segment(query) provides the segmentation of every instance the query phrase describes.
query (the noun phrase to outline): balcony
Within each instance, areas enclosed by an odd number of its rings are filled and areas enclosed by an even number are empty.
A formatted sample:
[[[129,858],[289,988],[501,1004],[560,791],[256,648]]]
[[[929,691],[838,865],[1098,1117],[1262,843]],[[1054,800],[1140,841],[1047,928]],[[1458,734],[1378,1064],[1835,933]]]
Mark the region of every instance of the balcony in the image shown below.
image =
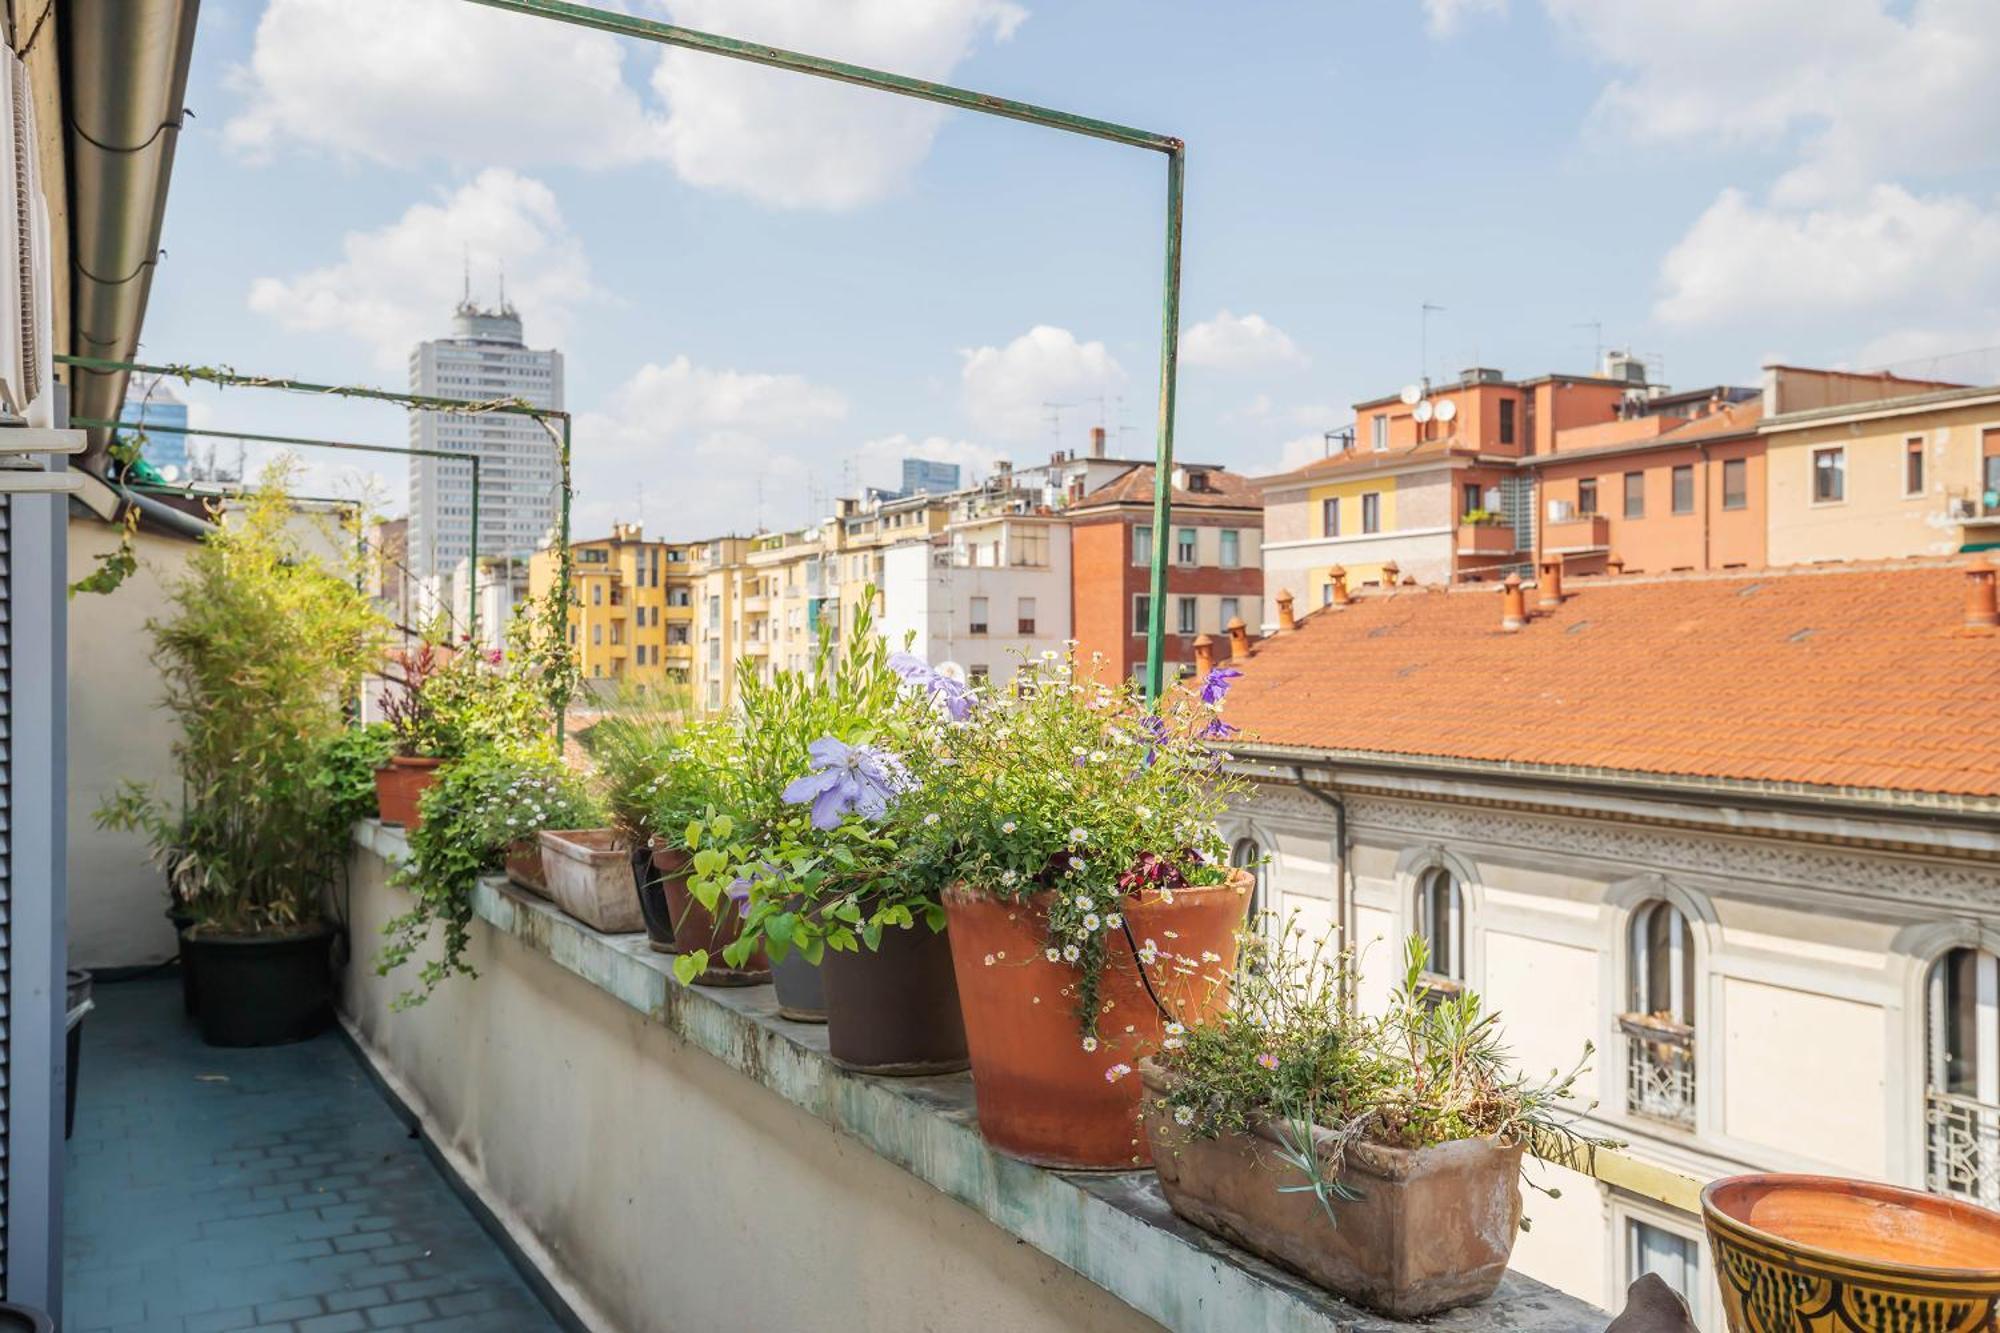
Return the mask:
[[[2000,1106],[1932,1089],[1926,1094],[1926,1185],[1932,1192],[1961,1198],[1988,1208],[2000,1207]]]
[[[745,597],[743,601],[743,610],[745,614],[768,614],[771,608],[771,599],[766,595],[759,594]]]
[[[1601,553],[1610,550],[1608,517],[1596,514],[1588,514],[1548,520],[1543,527],[1543,551],[1552,555],[1568,555]]]
[[[1461,556],[1504,557],[1513,555],[1518,548],[1514,529],[1509,523],[1469,519],[1460,521],[1457,530],[1456,552]]]
[[[1694,1028],[1655,1015],[1624,1014],[1619,1017],[1620,1028],[1626,1039],[1626,1099],[1628,1113],[1692,1130],[1696,1124]]]

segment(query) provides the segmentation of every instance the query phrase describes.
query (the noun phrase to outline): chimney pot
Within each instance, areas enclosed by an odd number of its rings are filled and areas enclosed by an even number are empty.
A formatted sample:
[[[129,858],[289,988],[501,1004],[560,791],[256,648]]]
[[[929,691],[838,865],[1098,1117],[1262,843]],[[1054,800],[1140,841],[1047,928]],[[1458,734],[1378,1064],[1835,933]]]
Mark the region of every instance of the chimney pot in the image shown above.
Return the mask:
[[[1607,570],[1610,575],[1615,576],[1622,575],[1625,565],[1623,558],[1613,553],[1607,560]]]
[[[1521,581],[1518,575],[1510,573],[1502,584],[1502,619],[1501,628],[1505,631],[1515,631],[1524,627],[1527,622],[1527,615]]]
[[[1537,609],[1548,610],[1561,606],[1564,597],[1561,580],[1562,564],[1560,557],[1546,557],[1538,565],[1537,590]]]
[[[1095,426],[1091,428],[1090,438],[1091,456],[1095,458],[1104,458],[1106,453],[1106,428],[1102,426]]]
[[[1966,566],[1967,583],[1965,607],[1965,622],[1968,627],[2000,627],[2000,601],[1996,597],[1996,568],[1988,558],[1980,555]]]
[[[1213,669],[1213,638],[1205,633],[1197,636],[1193,641],[1196,675],[1205,676]]]
[[[1227,625],[1232,659],[1246,658],[1249,653],[1250,639],[1246,624],[1239,615],[1231,618]]]
[[[1400,567],[1395,561],[1391,560],[1384,563],[1381,567],[1381,578],[1384,588],[1394,588],[1399,583]]]
[[[1345,608],[1351,604],[1352,599],[1346,584],[1347,573],[1343,567],[1335,566],[1329,572],[1332,589],[1331,605],[1336,608]]]
[[[1283,589],[1277,594],[1276,601],[1278,609],[1278,624],[1281,632],[1288,632],[1296,629],[1296,622],[1293,595],[1289,589]]]

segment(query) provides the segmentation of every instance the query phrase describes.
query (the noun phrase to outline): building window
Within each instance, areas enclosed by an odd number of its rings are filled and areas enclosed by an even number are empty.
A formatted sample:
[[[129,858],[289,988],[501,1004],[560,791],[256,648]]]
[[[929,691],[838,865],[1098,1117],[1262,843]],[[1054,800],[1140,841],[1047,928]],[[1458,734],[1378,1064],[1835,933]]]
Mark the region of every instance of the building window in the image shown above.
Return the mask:
[[[603,642],[603,624],[592,625],[592,642],[594,646],[602,646]]]
[[[1649,1274],[1656,1274],[1686,1303],[1690,1312],[1703,1310],[1700,1242],[1647,1222],[1627,1218],[1627,1284]]]
[[[1499,404],[1499,443],[1510,445],[1516,442],[1516,402],[1511,399],[1502,399]]]
[[[1362,529],[1364,534],[1380,533],[1380,512],[1381,498],[1380,493],[1370,492],[1362,495],[1361,499],[1362,517]]]
[[[1030,637],[1036,633],[1036,602],[1034,597],[1020,597],[1017,603],[1017,634]]]
[[[603,585],[596,583],[592,583],[592,605],[602,605],[603,601]]]
[[[1990,1208],[2000,1204],[2000,960],[1985,950],[1963,947],[1949,950],[1929,969],[1926,998],[1926,1182],[1932,1191],[1964,1198]]]
[[[989,616],[989,599],[985,597],[971,597],[969,605],[969,618],[968,633],[975,635],[983,635],[988,632]]]
[[[1193,597],[1179,597],[1177,601],[1177,632],[1183,635],[1191,635],[1196,633],[1197,619],[1197,600]]]
[[[1832,503],[1844,501],[1844,447],[1814,450],[1812,457],[1813,479],[1813,499],[1815,503]]]
[[[1254,839],[1246,838],[1237,841],[1231,846],[1230,865],[1248,872],[1252,884],[1247,916],[1254,926],[1257,917],[1262,910],[1265,874],[1265,858],[1261,848]]]
[[[1905,494],[1911,496],[1921,495],[1925,488],[1925,468],[1924,445],[1922,437],[1914,437],[1906,441],[1904,475]]]
[[[1722,506],[1723,510],[1742,510],[1747,508],[1747,461],[1743,459],[1728,459],[1723,462],[1723,485]]]
[[[1378,415],[1372,419],[1372,448],[1376,451],[1386,451],[1388,447],[1389,425],[1387,415]]]
[[[1240,617],[1240,600],[1235,597],[1225,597],[1220,599],[1220,621],[1222,629],[1226,632],[1231,622]]]
[[[1580,478],[1578,484],[1577,511],[1579,515],[1594,516],[1598,511],[1598,484],[1596,478]]]
[[[1176,542],[1176,563],[1183,565],[1193,565],[1197,563],[1197,534],[1193,528],[1182,528],[1178,530]]]
[[[1132,553],[1132,563],[1137,566],[1145,566],[1150,564],[1152,548],[1152,528],[1147,525],[1135,525],[1132,529],[1133,546]]]
[[[1483,508],[1481,487],[1476,482],[1467,482],[1462,484],[1461,516],[1469,515]]]
[[[973,664],[968,667],[968,682],[976,687],[982,687],[990,682],[990,667],[986,664]]]
[[[1671,469],[1671,495],[1672,511],[1676,514],[1690,514],[1694,512],[1695,502],[1694,469],[1692,465],[1677,465]]]
[[[1220,550],[1219,555],[1219,566],[1226,569],[1239,568],[1241,559],[1240,542],[1240,534],[1239,530],[1223,529],[1219,535]]]
[[[1433,990],[1458,991],[1465,982],[1464,939],[1464,902],[1462,888],[1448,869],[1438,866],[1425,870],[1418,880],[1415,907],[1416,934],[1423,940],[1427,950],[1426,980]]]
[[[1695,1027],[1696,968],[1692,929],[1685,915],[1671,903],[1654,899],[1632,915],[1628,945],[1627,1012],[1620,1016],[1620,1028],[1627,1042],[1627,1112],[1691,1128],[1695,1125]]]
[[[1335,497],[1322,500],[1322,518],[1323,536],[1331,538],[1341,536],[1340,516],[1341,508],[1339,499]]]
[[[1150,596],[1141,594],[1134,597],[1133,634],[1145,634],[1149,632],[1150,616]]]
[[[1644,472],[1628,472],[1623,475],[1623,516],[1630,519],[1642,518],[1644,514]]]

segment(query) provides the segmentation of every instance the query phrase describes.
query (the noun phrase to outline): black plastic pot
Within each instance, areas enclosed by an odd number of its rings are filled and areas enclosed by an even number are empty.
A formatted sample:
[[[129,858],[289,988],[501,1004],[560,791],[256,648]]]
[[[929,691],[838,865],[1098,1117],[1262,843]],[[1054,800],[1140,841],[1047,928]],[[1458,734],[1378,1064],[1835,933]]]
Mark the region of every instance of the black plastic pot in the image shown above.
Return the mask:
[[[184,1012],[188,1017],[194,1017],[197,1011],[197,1000],[192,971],[185,957],[185,933],[196,923],[196,917],[182,906],[174,905],[164,913],[176,931],[181,953],[179,966]]]
[[[650,946],[657,952],[673,953],[674,938],[671,917],[666,901],[663,887],[665,874],[656,862],[656,853],[645,846],[635,846],[631,854],[635,885],[642,917]]]
[[[65,1122],[65,1141],[73,1135],[77,1097],[83,1020],[94,1006],[92,974],[88,970],[74,969],[67,972]],[[0,1333],[4,1333],[6,1325],[0,1322]]]
[[[183,936],[183,964],[193,972],[198,998],[197,1016],[202,1039],[209,1045],[229,1047],[270,1046],[306,1040],[328,1029],[333,1018],[331,948],[336,931],[328,924],[290,935],[230,936],[195,929]]]
[[[913,1076],[961,1071],[969,1067],[967,1045],[948,934],[920,925],[910,929],[887,928],[876,951],[824,951],[821,966],[827,1001],[830,1056],[843,1068],[880,1075]]]
[[[51,1318],[41,1311],[18,1305],[0,1303],[0,1333],[55,1333],[55,1326]]]
[[[781,959],[773,959],[771,969],[779,1012],[782,1017],[798,1022],[825,1023],[829,1020],[822,968],[811,963],[795,950],[791,950]]]

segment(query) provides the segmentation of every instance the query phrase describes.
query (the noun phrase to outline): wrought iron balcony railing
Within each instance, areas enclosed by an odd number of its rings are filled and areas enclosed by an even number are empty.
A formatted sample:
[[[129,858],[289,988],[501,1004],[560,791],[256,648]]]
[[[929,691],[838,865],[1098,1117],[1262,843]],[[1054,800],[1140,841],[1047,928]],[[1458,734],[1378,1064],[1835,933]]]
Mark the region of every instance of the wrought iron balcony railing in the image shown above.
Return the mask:
[[[1930,1191],[1962,1198],[1990,1208],[2000,1207],[2000,1106],[1932,1089],[1926,1093],[1926,1184]]]
[[[1691,1129],[1696,1123],[1696,1069],[1693,1027],[1647,1014],[1623,1014],[1618,1021],[1626,1040],[1626,1087],[1628,1112]]]

